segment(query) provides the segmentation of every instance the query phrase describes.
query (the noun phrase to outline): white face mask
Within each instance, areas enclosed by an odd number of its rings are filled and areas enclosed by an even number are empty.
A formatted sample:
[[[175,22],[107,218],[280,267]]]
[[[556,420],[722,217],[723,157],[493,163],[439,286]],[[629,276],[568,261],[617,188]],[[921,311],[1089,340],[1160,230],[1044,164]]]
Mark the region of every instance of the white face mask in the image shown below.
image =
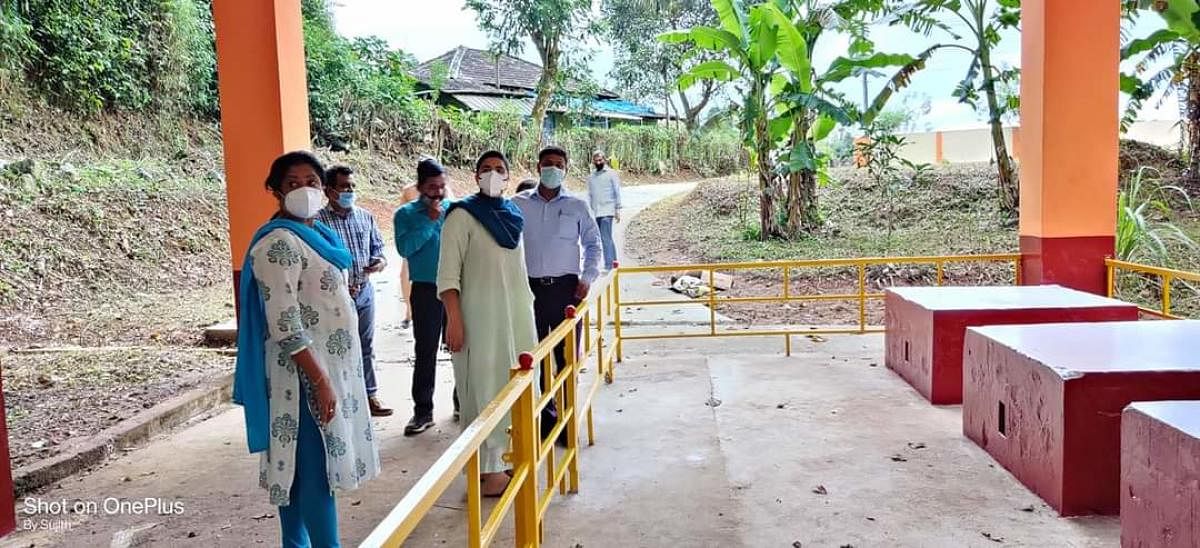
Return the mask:
[[[287,194],[284,199],[284,204],[286,211],[294,217],[307,220],[315,217],[324,205],[324,196],[321,190],[310,187],[305,187],[293,190]]]
[[[559,168],[551,166],[543,166],[540,172],[540,181],[541,185],[550,190],[558,189],[565,178],[565,171]]]
[[[481,190],[484,194],[490,197],[500,197],[506,185],[507,176],[495,171],[482,174],[479,182]]]

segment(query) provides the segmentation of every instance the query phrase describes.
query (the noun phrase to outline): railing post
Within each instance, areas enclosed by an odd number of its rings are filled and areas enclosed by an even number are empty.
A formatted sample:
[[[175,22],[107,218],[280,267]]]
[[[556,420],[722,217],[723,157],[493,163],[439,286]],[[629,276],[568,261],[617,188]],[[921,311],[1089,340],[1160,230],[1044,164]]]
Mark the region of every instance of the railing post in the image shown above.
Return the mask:
[[[1115,266],[1110,261],[1106,261],[1106,275],[1107,293],[1107,297],[1113,298],[1115,294]]]
[[[577,493],[579,489],[578,451],[579,423],[579,411],[577,406],[578,372],[580,365],[576,352],[577,342],[577,332],[574,327],[578,325],[577,312],[576,307],[568,306],[566,310],[566,318],[572,322],[572,327],[567,336],[565,343],[565,353],[568,363],[568,374],[564,382],[564,391],[562,407],[568,415],[566,430],[568,437],[567,452],[571,455],[567,461],[569,480],[569,492]]]
[[[607,365],[604,359],[605,355],[605,315],[603,309],[604,303],[611,300],[612,283],[610,282],[603,296],[598,302],[600,306],[597,307],[595,343],[593,345],[596,355],[597,379],[602,378],[606,376],[607,370]]]
[[[710,334],[714,336],[716,335],[716,302],[715,269],[709,268],[708,272],[709,276],[708,285],[709,290],[708,297],[710,312]]]
[[[865,333],[866,329],[866,262],[861,262],[859,266],[859,329],[860,333]]]
[[[1161,277],[1163,286],[1162,289],[1162,311],[1163,315],[1168,317],[1171,316],[1171,285],[1173,281],[1173,277],[1170,275],[1164,275]]]
[[[944,278],[944,261],[938,261],[935,263],[936,267],[936,286],[942,286]]]
[[[473,548],[479,548],[482,543],[482,510],[481,506],[482,500],[481,492],[480,475],[479,450],[477,449],[472,455],[467,465],[467,508],[468,530],[468,547]]]
[[[623,361],[622,319],[621,318],[621,289],[620,280],[621,272],[619,267],[619,263],[614,261],[614,276],[613,283],[615,292],[614,295],[614,300],[615,346],[615,361],[619,363]],[[612,372],[610,370],[608,382],[611,382],[611,376]]]
[[[521,484],[517,486],[518,491],[514,503],[515,539],[516,545],[536,547],[540,546],[540,521],[538,517],[538,504],[536,464],[536,443],[540,436],[535,419],[535,394],[536,372],[533,372],[533,356],[527,352],[519,355],[520,373],[534,376],[521,394],[512,409],[512,432],[513,454],[512,463],[515,471],[524,468],[528,471],[523,477]]]

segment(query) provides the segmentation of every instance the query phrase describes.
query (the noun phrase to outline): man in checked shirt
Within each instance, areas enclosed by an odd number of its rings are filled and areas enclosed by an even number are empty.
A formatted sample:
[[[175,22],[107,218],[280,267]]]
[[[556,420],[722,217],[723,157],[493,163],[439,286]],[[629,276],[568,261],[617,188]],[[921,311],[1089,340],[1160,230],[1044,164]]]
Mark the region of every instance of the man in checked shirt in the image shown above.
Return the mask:
[[[355,183],[352,169],[346,166],[338,165],[327,169],[325,192],[329,204],[319,212],[319,220],[333,229],[341,238],[351,253],[353,260],[348,281],[350,293],[355,301],[359,320],[358,324],[366,388],[371,416],[379,417],[393,415],[393,410],[382,405],[376,397],[377,386],[373,367],[374,291],[369,276],[382,271],[386,265],[382,238],[372,215],[366,210],[355,206]]]

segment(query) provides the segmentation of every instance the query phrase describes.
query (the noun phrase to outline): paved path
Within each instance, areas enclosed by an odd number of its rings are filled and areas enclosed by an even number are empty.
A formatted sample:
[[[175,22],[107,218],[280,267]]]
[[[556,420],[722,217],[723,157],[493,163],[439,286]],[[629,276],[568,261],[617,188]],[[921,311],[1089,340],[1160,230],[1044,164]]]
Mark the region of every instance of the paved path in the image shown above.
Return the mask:
[[[710,325],[710,309],[701,303],[687,305],[630,307],[623,310],[622,323],[632,325],[638,333],[667,329],[679,331],[689,326]],[[637,186],[625,189],[623,197],[626,219],[632,219],[644,209],[664,199],[690,191],[695,187],[695,183],[676,183],[659,185]],[[666,288],[665,281],[651,274],[628,274],[621,277],[621,287],[622,301],[679,300],[685,297]],[[625,250],[625,231],[628,225],[627,221],[617,225],[619,229],[614,237],[619,249]],[[622,252],[619,259],[623,266],[638,266],[637,262]],[[730,319],[718,314],[717,319],[718,323],[730,323]]]

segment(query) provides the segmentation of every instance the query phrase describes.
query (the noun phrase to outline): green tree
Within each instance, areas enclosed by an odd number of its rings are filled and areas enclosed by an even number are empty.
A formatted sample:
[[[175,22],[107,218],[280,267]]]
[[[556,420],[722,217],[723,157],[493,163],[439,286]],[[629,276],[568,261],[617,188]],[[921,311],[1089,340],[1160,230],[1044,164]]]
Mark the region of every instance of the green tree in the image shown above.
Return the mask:
[[[31,89],[55,105],[81,113],[94,114],[103,111],[187,107],[215,113],[215,58],[212,47],[210,2],[206,0],[130,0],[123,2],[85,2],[61,0],[25,0],[0,4],[0,56],[21,55],[21,60],[0,59],[0,68],[22,68]]]
[[[720,59],[698,64],[680,78],[680,86],[685,89],[702,80],[734,81],[741,94],[742,131],[759,174],[761,238],[792,237],[817,229],[821,223],[817,197],[818,182],[824,179],[829,158],[817,149],[817,143],[825,139],[838,124],[849,125],[859,121],[870,125],[895,91],[907,85],[913,73],[923,67],[932,50],[915,55],[877,53],[867,35],[868,22],[887,8],[883,0],[845,0],[833,3],[810,0],[760,3],[749,6],[742,0],[711,0],[720,22],[720,28],[702,26],[665,34],[661,38],[669,43],[683,43],[720,55]],[[837,84],[864,71],[893,66],[900,67],[867,108],[860,112],[836,88]],[[818,73],[812,61],[821,36],[843,31],[852,37],[849,56],[838,57],[826,70]],[[785,208],[776,212],[780,178],[787,177]]]
[[[1171,98],[1178,98],[1185,123],[1188,167],[1185,175],[1194,180],[1200,178],[1200,33],[1190,15],[1196,12],[1196,2],[1192,0],[1185,1],[1151,2],[1143,0],[1124,0],[1123,5],[1126,21],[1132,23],[1146,13],[1159,13],[1168,24],[1167,28],[1157,30],[1147,36],[1139,38],[1126,38],[1121,51],[1122,61],[1133,61],[1133,71],[1121,74],[1121,90],[1130,96],[1121,120],[1122,131],[1127,130],[1147,103],[1154,99],[1157,105]]]
[[[718,24],[716,13],[709,6],[708,0],[603,0],[602,7],[605,35],[614,52],[614,65],[610,75],[624,95],[639,101],[661,102],[676,115],[684,119],[689,130],[699,128],[701,115],[720,89],[720,82],[706,79],[691,91],[678,89],[678,78],[695,65],[716,58],[713,54],[655,40],[659,34],[704,25],[712,26]]]
[[[786,229],[789,236],[815,231],[821,224],[817,193],[818,182],[825,180],[829,158],[818,151],[817,143],[825,139],[838,124],[847,125],[857,121],[869,126],[883,110],[894,93],[908,84],[912,75],[922,68],[936,46],[915,56],[877,52],[867,34],[868,24],[888,9],[888,4],[880,0],[846,0],[830,3],[813,0],[794,0],[781,9],[768,3],[765,9],[773,15],[779,30],[777,57],[785,78],[776,117],[772,122],[772,138],[788,140],[780,172],[787,175]],[[885,67],[899,67],[875,98],[861,112],[835,88],[840,82],[868,71],[874,72]],[[838,57],[822,73],[815,68],[813,59],[821,38],[833,32],[846,33],[852,38],[848,56]]]
[[[669,44],[684,44],[717,54],[722,58],[700,63],[679,77],[680,89],[689,89],[698,81],[734,82],[741,95],[739,108],[743,141],[749,150],[758,176],[760,236],[763,240],[783,234],[775,212],[777,191],[776,175],[772,160],[772,140],[770,136],[770,113],[773,103],[770,87],[779,66],[774,58],[776,43],[776,30],[774,25],[766,21],[760,6],[755,6],[748,15],[743,0],[712,0],[712,6],[719,18],[720,27],[697,26],[685,31],[675,31],[663,34],[660,39]]]
[[[389,48],[384,40],[374,37],[348,39],[338,34],[334,27],[329,0],[303,0],[302,5],[304,20],[305,53],[310,117],[313,133],[321,143],[333,146],[345,146],[354,141],[371,147],[379,135],[393,142],[418,142],[423,134],[426,119],[432,114],[428,105],[416,96],[415,80],[410,73],[416,60],[402,51]]]
[[[1019,108],[1019,95],[1001,95],[1019,76],[1019,69],[998,67],[993,58],[994,49],[1000,44],[1002,30],[1018,27],[1020,19],[1020,0],[995,0],[993,9],[990,0],[923,0],[897,8],[895,15],[926,35],[938,30],[950,36],[955,42],[940,46],[966,51],[971,58],[966,73],[952,94],[977,110],[986,109],[996,162],[998,179],[997,195],[1002,209],[1014,214],[1019,204],[1018,175],[1004,139],[1003,118]],[[963,39],[959,27],[965,28],[970,42],[964,44],[958,42]]]
[[[932,127],[926,120],[926,116],[930,113],[932,105],[929,96],[924,94],[906,95],[898,107],[888,107],[875,118],[875,128],[886,133],[909,133],[921,131],[931,131]]]
[[[551,100],[561,82],[560,69],[569,53],[570,45],[584,42],[593,27],[590,0],[467,0],[467,6],[477,12],[480,27],[488,33],[493,42],[493,47],[504,54],[518,55],[523,51],[526,38],[533,42],[541,60],[542,72],[537,87],[537,94],[532,113],[532,124],[540,132]]]

